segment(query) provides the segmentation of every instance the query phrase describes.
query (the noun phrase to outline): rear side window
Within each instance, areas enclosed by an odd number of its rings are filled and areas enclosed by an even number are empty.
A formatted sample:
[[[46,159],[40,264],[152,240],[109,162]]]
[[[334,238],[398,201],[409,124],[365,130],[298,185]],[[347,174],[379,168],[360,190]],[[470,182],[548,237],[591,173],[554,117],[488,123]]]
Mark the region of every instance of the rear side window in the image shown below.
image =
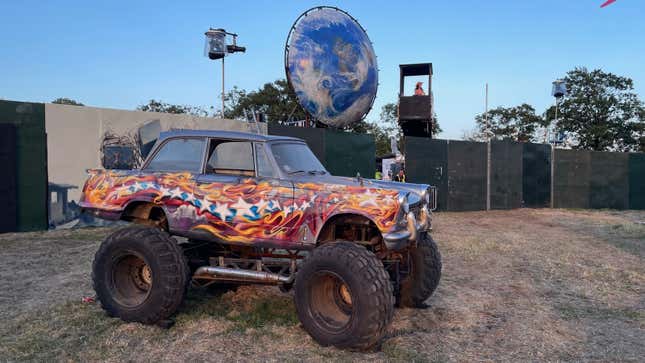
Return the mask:
[[[165,171],[174,172],[185,171],[195,173],[201,172],[202,161],[205,145],[205,139],[186,138],[188,139],[174,139],[167,142],[159,150],[145,169],[149,171]]]
[[[254,176],[254,167],[252,145],[250,142],[238,141],[225,141],[213,140],[211,142],[210,153],[207,164],[206,173]]]

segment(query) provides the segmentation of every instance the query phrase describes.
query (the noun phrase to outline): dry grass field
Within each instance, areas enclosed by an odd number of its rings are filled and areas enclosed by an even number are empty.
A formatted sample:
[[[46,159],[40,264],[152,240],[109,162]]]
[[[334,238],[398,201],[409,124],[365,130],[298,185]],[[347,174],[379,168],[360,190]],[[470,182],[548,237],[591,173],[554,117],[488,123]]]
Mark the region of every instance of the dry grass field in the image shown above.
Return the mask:
[[[170,329],[126,323],[106,316],[96,304],[81,302],[83,296],[94,296],[90,283],[90,268],[93,254],[110,229],[95,229],[0,235],[0,361],[228,361],[232,360],[295,361],[499,361],[644,361],[645,351],[645,212],[524,209],[505,211],[436,214],[434,236],[443,254],[444,268],[442,281],[427,310],[397,309],[390,331],[378,349],[364,353],[320,347],[300,328],[290,294],[281,294],[277,288],[248,286],[233,292],[219,293],[191,289],[186,302],[176,317],[176,324]]]

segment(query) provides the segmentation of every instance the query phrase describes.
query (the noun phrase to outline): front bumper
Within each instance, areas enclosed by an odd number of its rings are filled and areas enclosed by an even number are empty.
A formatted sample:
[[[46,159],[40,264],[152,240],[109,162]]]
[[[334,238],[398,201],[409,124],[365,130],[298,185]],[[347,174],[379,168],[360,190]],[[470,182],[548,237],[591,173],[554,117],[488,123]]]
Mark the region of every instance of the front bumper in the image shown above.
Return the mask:
[[[405,218],[405,224],[401,223],[399,228],[389,233],[385,233],[383,236],[384,242],[387,248],[395,251],[403,249],[412,244],[416,244],[420,234],[423,232],[430,231],[431,229],[432,216],[430,210],[424,205],[419,211],[417,216],[413,211],[408,212]]]

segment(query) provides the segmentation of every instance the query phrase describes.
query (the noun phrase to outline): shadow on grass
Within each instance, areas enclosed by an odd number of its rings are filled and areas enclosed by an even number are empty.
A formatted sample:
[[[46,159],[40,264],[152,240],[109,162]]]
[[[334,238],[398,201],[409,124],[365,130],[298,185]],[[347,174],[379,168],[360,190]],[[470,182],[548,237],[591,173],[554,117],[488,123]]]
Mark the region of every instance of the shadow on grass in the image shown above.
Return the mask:
[[[189,289],[185,303],[177,317],[177,322],[188,321],[208,317],[221,318],[233,323],[229,331],[244,332],[248,329],[262,329],[270,325],[283,326],[292,326],[298,324],[298,319],[291,296],[263,296],[251,297],[247,303],[243,305],[234,302],[232,297],[236,292],[203,288],[201,289]]]

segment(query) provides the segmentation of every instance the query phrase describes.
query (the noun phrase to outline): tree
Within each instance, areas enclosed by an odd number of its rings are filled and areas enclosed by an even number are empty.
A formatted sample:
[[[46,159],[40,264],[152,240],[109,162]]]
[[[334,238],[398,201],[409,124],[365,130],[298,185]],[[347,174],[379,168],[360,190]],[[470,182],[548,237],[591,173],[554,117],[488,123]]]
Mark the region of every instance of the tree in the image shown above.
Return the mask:
[[[379,120],[373,121],[362,120],[352,124],[345,128],[346,131],[362,134],[370,134],[374,136],[375,140],[376,155],[380,156],[388,154],[391,152],[391,147],[390,138],[394,137],[398,140],[402,136],[396,120],[396,104],[390,103],[383,106],[381,109]],[[394,106],[394,118],[392,118],[392,109]]]
[[[196,106],[184,105],[175,105],[152,99],[146,104],[137,106],[137,110],[149,112],[156,112],[176,114],[189,114],[191,115],[205,117],[209,115],[207,111],[201,107]]]
[[[75,100],[68,98],[58,98],[54,100],[50,103],[56,104],[60,104],[78,106],[84,106],[84,104]]]
[[[633,81],[629,78],[607,73],[599,69],[589,71],[585,68],[576,68],[568,72],[564,80],[567,84],[568,92],[559,103],[558,112],[557,130],[569,133],[577,142],[574,148],[602,151],[614,150],[619,151],[645,151],[645,108],[634,92]],[[553,122],[555,112],[551,107],[546,113],[547,122]]]
[[[510,139],[521,142],[529,142],[535,140],[535,132],[538,127],[544,124],[542,117],[536,114],[534,108],[526,103],[513,107],[498,107],[476,116],[475,120],[477,124],[475,134],[467,135],[469,139],[478,140],[487,140],[486,136],[487,122],[491,139]]]
[[[306,114],[298,102],[295,94],[285,79],[279,79],[271,83],[266,83],[262,87],[255,91],[247,92],[234,87],[225,97],[226,104],[225,115],[228,118],[239,118],[254,112],[265,113],[268,122],[273,122],[286,121],[290,119],[297,120],[302,120],[306,118]]]

